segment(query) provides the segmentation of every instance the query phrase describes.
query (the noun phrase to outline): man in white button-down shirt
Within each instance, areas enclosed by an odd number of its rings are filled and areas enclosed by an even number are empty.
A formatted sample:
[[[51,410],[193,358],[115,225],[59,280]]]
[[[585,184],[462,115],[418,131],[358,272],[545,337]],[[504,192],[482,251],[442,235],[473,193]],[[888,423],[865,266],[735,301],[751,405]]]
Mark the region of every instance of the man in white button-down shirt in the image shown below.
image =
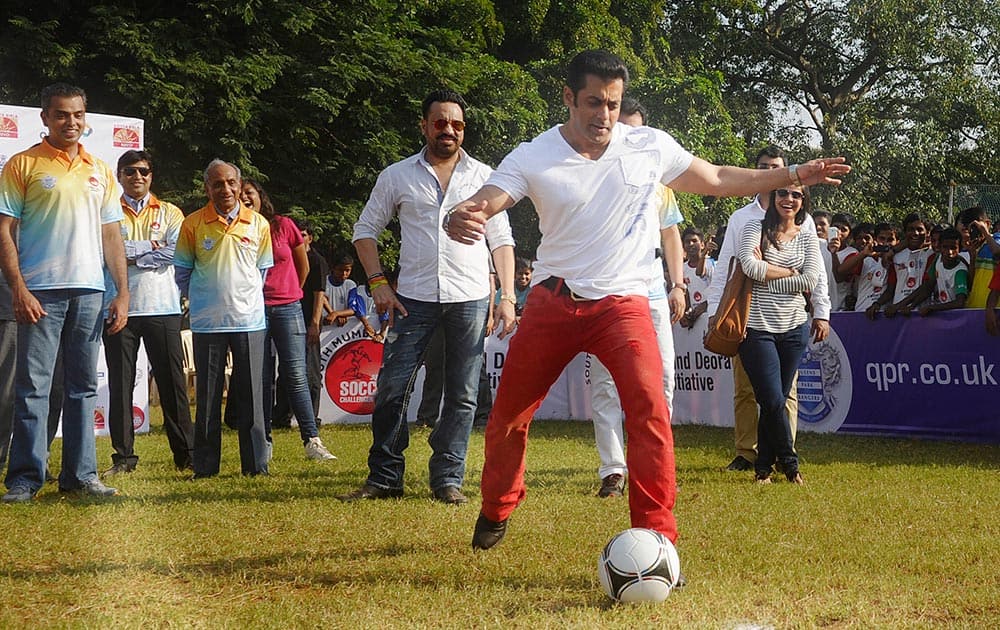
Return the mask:
[[[435,328],[441,323],[445,337],[444,405],[440,419],[429,438],[433,453],[429,462],[431,491],[437,500],[453,505],[468,502],[460,490],[464,479],[466,451],[475,413],[490,290],[489,283],[489,258],[491,251],[503,291],[497,318],[504,323],[503,335],[512,331],[515,322],[513,288],[514,244],[508,220],[500,215],[486,225],[487,240],[469,248],[449,239],[442,226],[448,210],[480,188],[493,170],[469,156],[461,147],[464,136],[466,104],[460,94],[444,90],[431,93],[424,101],[420,127],[427,145],[417,154],[389,166],[380,174],[354,231],[354,245],[366,273],[377,310],[389,313],[391,326],[385,346],[372,419],[373,441],[368,460],[370,474],[362,487],[339,498],[346,501],[395,497],[403,495],[404,455],[410,436],[402,409],[422,354]],[[377,238],[395,215],[401,226],[400,270],[396,292],[391,288],[383,275],[377,247]]]

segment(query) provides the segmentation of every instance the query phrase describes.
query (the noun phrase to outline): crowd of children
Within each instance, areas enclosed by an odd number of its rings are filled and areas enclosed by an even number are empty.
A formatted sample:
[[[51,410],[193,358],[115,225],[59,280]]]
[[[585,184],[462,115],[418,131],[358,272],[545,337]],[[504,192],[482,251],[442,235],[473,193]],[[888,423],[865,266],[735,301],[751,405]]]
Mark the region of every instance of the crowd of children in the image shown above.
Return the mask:
[[[824,242],[821,248],[828,274],[833,310],[863,312],[870,318],[917,314],[926,316],[939,311],[961,308],[986,308],[986,327],[991,334],[1000,335],[1000,321],[993,311],[1000,299],[1000,273],[996,273],[995,256],[1000,256],[1000,232],[994,233],[990,218],[981,207],[975,206],[960,212],[953,226],[932,224],[918,214],[907,215],[899,228],[888,223],[853,222],[849,216],[818,211],[813,213],[818,235]],[[706,240],[700,230],[689,226],[683,233],[685,256],[685,283],[688,288],[688,309],[680,323],[690,328],[705,311],[704,292],[714,270],[713,252],[719,248],[718,235]]]

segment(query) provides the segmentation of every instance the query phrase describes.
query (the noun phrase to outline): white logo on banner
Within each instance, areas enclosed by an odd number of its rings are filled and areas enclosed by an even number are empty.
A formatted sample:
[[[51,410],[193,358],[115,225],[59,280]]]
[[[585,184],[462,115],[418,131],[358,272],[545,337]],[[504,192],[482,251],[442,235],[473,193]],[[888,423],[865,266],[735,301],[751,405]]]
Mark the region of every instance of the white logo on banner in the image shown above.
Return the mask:
[[[805,351],[799,370],[797,392],[799,403],[799,425],[801,429],[822,432],[834,432],[842,425],[846,418],[852,402],[852,372],[849,358],[837,333],[831,328],[829,338],[817,344],[810,344]]]

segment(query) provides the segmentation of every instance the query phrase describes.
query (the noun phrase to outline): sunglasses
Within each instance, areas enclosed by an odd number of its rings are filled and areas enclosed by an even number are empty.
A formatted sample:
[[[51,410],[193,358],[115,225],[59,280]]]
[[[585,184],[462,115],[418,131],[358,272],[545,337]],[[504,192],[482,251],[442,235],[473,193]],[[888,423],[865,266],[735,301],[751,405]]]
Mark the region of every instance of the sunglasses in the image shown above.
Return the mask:
[[[152,169],[147,167],[125,167],[121,169],[125,176],[133,176],[137,173],[144,177],[145,177],[152,173]]]
[[[778,189],[775,194],[779,197],[790,197],[795,200],[801,200],[804,198],[804,194],[799,191],[792,191],[785,189]]]
[[[451,120],[439,119],[432,122],[435,129],[439,131],[443,131],[450,125],[455,131],[460,132],[464,131],[465,126],[465,122],[460,120]]]

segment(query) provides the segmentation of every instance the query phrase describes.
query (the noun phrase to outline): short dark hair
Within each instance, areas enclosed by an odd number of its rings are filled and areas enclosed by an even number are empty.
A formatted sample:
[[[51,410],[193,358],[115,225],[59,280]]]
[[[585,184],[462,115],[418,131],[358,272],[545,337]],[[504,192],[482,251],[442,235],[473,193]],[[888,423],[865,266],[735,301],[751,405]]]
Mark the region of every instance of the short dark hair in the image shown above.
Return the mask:
[[[607,51],[601,50],[588,50],[579,53],[572,58],[567,69],[567,85],[571,90],[575,97],[586,84],[586,75],[594,75],[606,81],[620,78],[623,82],[623,88],[627,88],[629,81],[629,73],[623,59]]]
[[[880,232],[891,232],[894,238],[898,238],[898,232],[896,227],[891,224],[887,222],[882,222],[875,224],[874,228],[876,237]]]
[[[682,232],[681,236],[682,240],[687,238],[688,236],[693,235],[697,236],[704,241],[704,235],[702,231],[698,228],[694,226],[689,226]]]
[[[904,232],[912,223],[919,222],[926,227],[928,222],[918,213],[914,212],[909,214],[905,216],[901,224]]]
[[[87,101],[86,93],[82,88],[65,83],[60,82],[46,86],[42,91],[40,97],[41,107],[43,111],[47,111],[51,103],[52,99],[57,97],[66,98],[81,97],[86,108]]]
[[[532,264],[530,260],[524,257],[516,257],[515,262],[515,272],[526,269],[533,269]]]
[[[754,159],[754,166],[758,163],[762,157],[777,158],[787,161],[785,153],[783,149],[776,145],[770,144],[759,150]]]
[[[877,226],[868,222],[862,222],[854,226],[851,231],[852,235],[855,239],[862,234],[867,234],[874,239],[878,234]]]
[[[811,213],[814,220],[816,219],[825,218],[829,221],[831,221],[831,213],[827,211],[823,210],[816,210]]]
[[[969,226],[973,221],[980,220],[987,220],[987,215],[985,211],[982,207],[977,205],[965,209],[961,211],[958,217],[958,221],[967,226]]]
[[[149,153],[144,150],[129,150],[121,155],[117,163],[117,171],[119,172],[125,167],[144,161],[149,165],[150,169],[153,169],[153,161]]]
[[[304,218],[293,218],[292,219],[295,224],[300,231],[301,232],[305,232],[311,236],[315,236],[315,227],[312,221],[308,219]]]
[[[632,97],[627,96],[622,99],[620,107],[620,115],[631,116],[637,114],[640,116],[643,125],[647,125],[648,116],[648,112],[645,106],[636,99]]]
[[[328,262],[329,262],[331,268],[341,265],[354,265],[355,261],[354,257],[349,253],[345,251],[340,251],[332,254]]]
[[[835,213],[831,218],[831,224],[837,224],[847,226],[849,230],[854,223],[854,220],[852,216],[846,213]]]
[[[431,92],[426,96],[422,103],[422,118],[426,119],[432,104],[436,102],[445,103],[449,102],[457,104],[460,108],[464,116],[467,104],[462,95],[455,91],[444,89],[440,89]]]
[[[956,241],[961,245],[962,239],[961,233],[955,228],[953,227],[947,227],[940,232],[939,243],[948,240],[952,240]]]

